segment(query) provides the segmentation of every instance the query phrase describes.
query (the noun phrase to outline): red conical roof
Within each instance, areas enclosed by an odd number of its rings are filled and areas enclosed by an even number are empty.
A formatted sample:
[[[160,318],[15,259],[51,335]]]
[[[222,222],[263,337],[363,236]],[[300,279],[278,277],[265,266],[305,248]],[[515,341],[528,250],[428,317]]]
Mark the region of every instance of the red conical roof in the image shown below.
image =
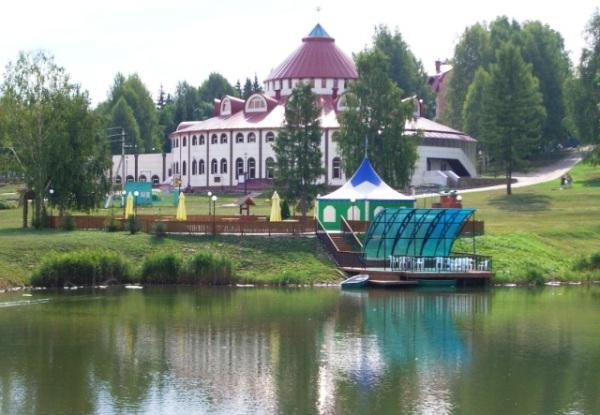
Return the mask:
[[[345,55],[335,44],[335,42],[318,23],[308,36],[304,38],[302,45],[287,58],[283,63],[273,70],[266,81],[285,79],[318,78],[357,79],[358,75],[355,65],[352,59]]]

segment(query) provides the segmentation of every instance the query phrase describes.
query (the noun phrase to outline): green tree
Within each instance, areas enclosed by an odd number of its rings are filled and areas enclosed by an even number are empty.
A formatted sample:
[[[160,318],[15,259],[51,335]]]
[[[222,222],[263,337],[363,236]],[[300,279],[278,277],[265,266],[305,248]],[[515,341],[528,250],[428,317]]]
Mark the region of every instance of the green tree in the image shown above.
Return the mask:
[[[242,97],[242,90],[240,80],[238,79],[235,85],[236,95],[238,97]]]
[[[176,127],[181,121],[191,121],[203,119],[204,115],[201,105],[201,100],[199,92],[196,88],[184,81],[177,84],[174,102],[175,108],[174,123]]]
[[[515,169],[527,166],[528,160],[540,146],[541,134],[545,116],[542,97],[539,87],[539,82],[532,72],[532,67],[523,60],[520,49],[512,43],[506,43],[501,46],[496,55],[497,63],[490,66],[490,77],[483,105],[483,128],[480,136],[483,143],[489,151],[492,158],[505,172],[507,183],[507,195],[512,193],[511,185],[512,175]]]
[[[409,184],[417,157],[415,139],[404,135],[405,122],[411,116],[414,109],[412,102],[402,102],[402,91],[389,77],[389,58],[378,49],[360,52],[355,58],[360,79],[351,83],[348,91],[344,96],[346,109],[340,116],[340,130],[335,138],[339,147],[345,172],[348,177],[357,168],[365,154],[365,137],[368,137],[368,155],[374,167],[387,183],[395,187],[403,187]]]
[[[403,92],[403,96],[411,96],[415,95],[424,100],[426,116],[432,119],[435,114],[435,98],[433,92],[427,83],[427,76],[422,64],[414,55],[398,31],[391,33],[387,26],[381,25],[376,28],[373,40],[373,46],[384,53],[389,59],[389,76],[399,87]]]
[[[55,190],[50,199],[62,208],[70,207],[90,209],[103,198],[107,184],[103,175],[110,163],[105,141],[98,137],[99,120],[91,110],[87,93],[81,91],[76,84],[71,83],[65,70],[55,64],[53,58],[40,52],[33,54],[21,53],[16,62],[7,64],[1,89],[2,96],[0,105],[5,112],[2,129],[9,144],[18,156],[27,187],[34,194],[34,224],[40,227],[45,209],[44,199],[49,196],[49,188]]]
[[[301,83],[294,89],[285,109],[285,116],[284,127],[277,137],[273,147],[277,159],[276,168],[275,183],[280,192],[289,203],[296,204],[304,217],[318,193],[324,186],[318,183],[324,173],[324,169],[322,165],[322,154],[320,148],[322,134],[319,119],[321,111],[316,102],[316,96],[312,93],[310,85]]]
[[[200,99],[202,101],[208,103],[212,106],[214,99],[220,99],[227,95],[234,96],[236,95],[236,91],[226,79],[221,74],[213,72],[209,75],[208,79],[203,82],[199,89]]]
[[[463,107],[464,131],[474,137],[481,137],[483,134],[483,129],[484,109],[483,105],[489,84],[490,76],[488,72],[481,66],[476,72],[473,82],[470,85],[467,92],[465,103]]]
[[[242,92],[242,99],[246,100],[248,98],[252,95],[253,91],[252,82],[250,79],[251,78],[246,78]]]
[[[140,131],[139,126],[133,111],[124,97],[120,97],[115,104],[112,109],[110,120],[110,125],[114,127],[122,127],[125,131],[125,143],[129,146],[133,145],[137,148],[143,147],[142,146]],[[121,142],[116,140],[111,140],[111,150],[112,154],[121,154]],[[120,131],[110,130],[115,134]]]
[[[533,72],[539,81],[547,115],[542,134],[546,149],[560,143],[564,143],[567,135],[564,125],[564,120],[566,115],[564,89],[566,81],[569,79],[571,70],[569,58],[564,46],[564,41],[561,35],[548,26],[536,21],[526,23],[523,27],[522,39],[523,43],[522,50],[525,61],[532,64]]]
[[[255,73],[254,80],[252,86],[252,92],[255,93],[262,93],[263,91],[263,89],[258,80],[258,78],[256,74]]]
[[[600,11],[597,9],[592,16],[586,28],[585,35],[588,46],[582,51],[576,77],[568,83],[568,116],[569,124],[582,142],[592,144],[600,144],[600,84],[599,79],[600,75]],[[600,162],[600,150],[597,146],[593,159]]]
[[[474,78],[475,73],[480,66],[486,67],[491,61],[493,56],[490,45],[490,35],[485,26],[481,24],[476,24],[466,29],[455,48],[454,55],[452,62],[453,67],[451,75],[448,81],[446,96],[447,103],[444,112],[441,116],[442,120],[458,130],[463,128],[463,107],[467,92],[470,85]]]

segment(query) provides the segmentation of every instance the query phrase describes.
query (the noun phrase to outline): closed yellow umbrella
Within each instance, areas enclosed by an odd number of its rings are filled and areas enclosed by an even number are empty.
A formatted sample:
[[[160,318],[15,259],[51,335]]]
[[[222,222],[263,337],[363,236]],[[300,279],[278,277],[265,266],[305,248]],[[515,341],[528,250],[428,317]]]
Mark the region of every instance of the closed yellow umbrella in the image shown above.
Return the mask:
[[[177,206],[176,219],[178,221],[186,221],[187,219],[187,214],[185,204],[185,198],[184,193],[180,193],[179,195],[178,208]]]
[[[134,203],[133,196],[131,192],[129,192],[127,198],[126,203],[125,214],[125,218],[128,219],[129,217],[134,215]]]
[[[280,198],[277,192],[275,191],[272,197],[272,204],[270,216],[270,221],[273,222],[278,222],[282,220],[281,215]]]

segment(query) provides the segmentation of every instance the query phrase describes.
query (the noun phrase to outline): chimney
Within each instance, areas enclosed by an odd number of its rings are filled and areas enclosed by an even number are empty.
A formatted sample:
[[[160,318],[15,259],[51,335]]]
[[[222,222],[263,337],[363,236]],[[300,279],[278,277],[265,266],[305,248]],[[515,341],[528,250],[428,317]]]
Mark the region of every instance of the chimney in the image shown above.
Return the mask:
[[[441,66],[442,62],[440,60],[436,60],[435,62],[435,66],[436,72],[437,74],[441,73]]]

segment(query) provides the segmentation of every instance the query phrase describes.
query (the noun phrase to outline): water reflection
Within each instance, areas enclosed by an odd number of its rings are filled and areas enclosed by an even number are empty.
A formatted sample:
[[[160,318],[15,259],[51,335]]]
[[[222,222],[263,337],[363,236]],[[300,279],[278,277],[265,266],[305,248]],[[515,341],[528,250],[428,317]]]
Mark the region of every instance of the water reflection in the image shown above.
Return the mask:
[[[13,295],[0,298],[0,413],[200,413],[233,414],[388,413],[592,413],[600,407],[600,328],[594,316],[600,315],[599,289],[576,288],[539,291],[387,291],[341,292],[336,289],[268,290],[149,289],[142,292],[111,291],[99,294],[88,292],[34,295],[28,304],[5,306],[23,300]]]

